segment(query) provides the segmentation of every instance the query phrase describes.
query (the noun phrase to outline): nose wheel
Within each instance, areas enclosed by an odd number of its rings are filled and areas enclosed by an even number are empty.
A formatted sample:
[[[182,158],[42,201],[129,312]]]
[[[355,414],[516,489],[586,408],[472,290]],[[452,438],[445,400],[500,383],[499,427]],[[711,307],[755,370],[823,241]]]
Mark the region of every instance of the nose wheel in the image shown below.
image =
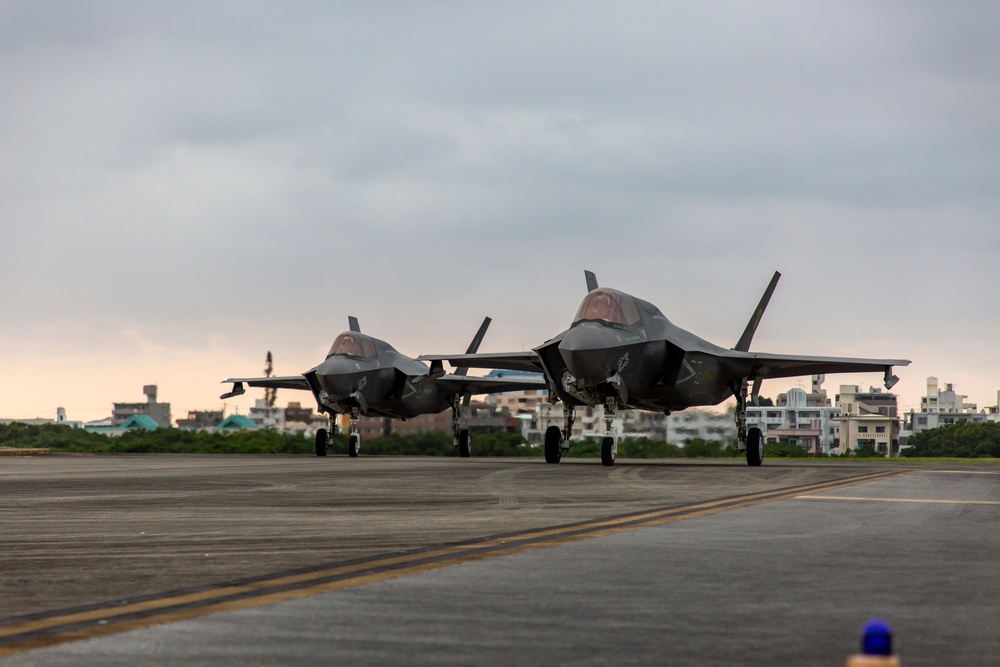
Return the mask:
[[[615,415],[615,410],[617,406],[617,400],[613,397],[609,397],[605,400],[604,411],[604,418],[606,429],[606,435],[602,440],[601,457],[603,466],[613,466],[615,462],[617,454],[617,439],[612,432],[612,425]]]
[[[615,462],[617,453],[617,443],[615,438],[611,436],[607,436],[602,439],[601,459],[604,466],[613,466]]]
[[[348,441],[348,455],[351,457],[357,457],[360,451],[361,439],[358,429],[358,423],[360,419],[360,408],[352,408],[349,417],[349,423],[350,435]]]

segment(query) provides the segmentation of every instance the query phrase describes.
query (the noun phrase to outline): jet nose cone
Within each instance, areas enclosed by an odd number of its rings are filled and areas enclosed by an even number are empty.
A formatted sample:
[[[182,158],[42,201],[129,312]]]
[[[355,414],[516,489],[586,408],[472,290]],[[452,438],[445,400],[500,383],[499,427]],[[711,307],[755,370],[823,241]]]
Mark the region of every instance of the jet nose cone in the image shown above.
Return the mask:
[[[578,379],[585,379],[597,381],[602,381],[608,378],[611,374],[606,362],[607,352],[610,342],[605,331],[598,326],[583,324],[568,331],[558,346],[561,357],[572,375]]]
[[[317,370],[317,376],[322,387],[331,395],[342,396],[350,394],[353,390],[353,380],[359,371],[354,361],[341,357],[331,357],[323,362]]]

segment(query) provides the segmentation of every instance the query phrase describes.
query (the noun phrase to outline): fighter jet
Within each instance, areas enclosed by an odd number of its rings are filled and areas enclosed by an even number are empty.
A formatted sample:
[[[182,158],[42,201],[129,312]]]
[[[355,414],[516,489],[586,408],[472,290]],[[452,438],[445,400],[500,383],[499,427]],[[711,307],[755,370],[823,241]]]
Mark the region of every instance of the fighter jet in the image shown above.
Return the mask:
[[[471,455],[471,434],[461,427],[461,407],[468,406],[471,395],[544,388],[546,384],[542,376],[513,378],[475,377],[467,375],[468,368],[458,368],[454,374],[445,374],[441,362],[428,365],[400,353],[386,342],[362,333],[357,318],[349,316],[349,329],[336,338],[325,360],[317,366],[301,375],[283,377],[227,378],[223,382],[233,384],[232,390],[222,395],[223,399],[245,394],[245,384],[254,387],[306,390],[312,392],[320,412],[330,416],[330,429],[317,430],[315,445],[317,456],[325,456],[331,444],[337,414],[349,415],[348,453],[352,458],[358,455],[361,445],[357,425],[361,415],[405,419],[424,414],[436,414],[451,406],[454,444],[463,458]],[[470,344],[466,354],[475,354],[491,321],[487,316]]]
[[[909,360],[784,355],[749,352],[750,343],[781,274],[776,271],[741,337],[731,349],[722,348],[672,324],[655,305],[618,290],[599,287],[595,274],[585,270],[588,292],[568,329],[530,351],[492,354],[428,355],[418,358],[427,361],[444,361],[465,367],[544,371],[551,401],[561,400],[564,407],[564,427],[550,426],[545,435],[545,461],[558,464],[564,451],[568,450],[576,406],[603,406],[606,434],[602,441],[602,463],[608,467],[615,463],[618,441],[610,429],[617,409],[637,409],[669,413],[691,407],[715,405],[735,395],[738,442],[750,466],[760,466],[763,458],[763,438],[760,428],[747,428],[746,413],[748,398],[756,404],[763,379],[834,373],[883,371],[887,390],[899,380],[892,373],[892,367],[909,365]]]

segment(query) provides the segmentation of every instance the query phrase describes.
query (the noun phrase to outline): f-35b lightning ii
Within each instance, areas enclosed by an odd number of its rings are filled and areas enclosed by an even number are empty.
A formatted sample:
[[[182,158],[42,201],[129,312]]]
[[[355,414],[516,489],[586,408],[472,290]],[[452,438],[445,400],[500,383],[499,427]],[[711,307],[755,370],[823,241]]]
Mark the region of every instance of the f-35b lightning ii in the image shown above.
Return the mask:
[[[325,360],[314,368],[301,375],[283,377],[227,378],[223,382],[233,384],[232,390],[220,397],[224,399],[245,393],[245,384],[254,387],[306,390],[312,392],[320,412],[330,416],[330,429],[318,429],[316,436],[316,456],[325,456],[331,444],[337,414],[349,415],[350,433],[347,450],[351,457],[357,456],[361,447],[357,424],[361,415],[405,419],[424,414],[435,414],[451,407],[454,445],[462,457],[471,456],[471,434],[461,427],[461,408],[467,406],[472,395],[545,388],[545,381],[540,377],[499,378],[467,376],[467,368],[458,368],[454,374],[446,374],[440,362],[428,365],[400,353],[386,342],[362,333],[357,318],[350,316],[348,330],[336,338]],[[491,320],[486,317],[466,353],[473,354],[477,351]]]
[[[602,442],[602,464],[614,465],[618,441],[610,429],[617,409],[638,409],[668,413],[695,406],[715,405],[734,395],[736,399],[735,417],[739,443],[749,466],[761,466],[764,440],[760,428],[747,428],[746,413],[748,399],[756,402],[763,379],[820,374],[883,371],[887,390],[899,380],[892,373],[892,367],[909,365],[909,360],[784,355],[749,352],[751,341],[781,274],[776,271],[743,333],[732,349],[724,349],[672,324],[655,305],[614,289],[600,288],[593,272],[585,271],[588,291],[569,329],[529,351],[512,353],[421,356],[419,360],[442,361],[464,367],[543,371],[550,391],[550,401],[561,400],[564,406],[564,427],[550,426],[545,435],[545,458],[548,463],[558,463],[570,444],[575,406],[603,406],[607,433]]]

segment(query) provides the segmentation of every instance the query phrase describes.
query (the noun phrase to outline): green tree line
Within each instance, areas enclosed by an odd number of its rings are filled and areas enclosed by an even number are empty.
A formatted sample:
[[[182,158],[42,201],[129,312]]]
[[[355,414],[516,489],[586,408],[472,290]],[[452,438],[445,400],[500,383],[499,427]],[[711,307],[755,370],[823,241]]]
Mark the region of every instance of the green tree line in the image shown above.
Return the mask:
[[[908,457],[946,457],[969,458],[1000,457],[1000,423],[992,422],[971,423],[962,421],[955,424],[943,426],[918,433],[910,437],[907,441],[908,448],[902,451],[902,455]]]
[[[261,429],[227,433],[192,431],[165,427],[154,431],[134,430],[115,437],[55,424],[30,425],[13,423],[0,426],[0,447],[31,448],[46,448],[55,453],[202,453],[229,454],[315,454],[314,440],[310,437]],[[619,457],[650,459],[673,458],[719,458],[744,456],[734,445],[695,438],[688,440],[684,446],[647,438],[623,438],[619,444]],[[387,438],[372,438],[362,442],[362,453],[369,455],[456,456],[451,434],[436,432],[405,435],[393,434]],[[473,433],[473,456],[542,456],[542,446],[529,444],[522,436],[503,432]],[[808,457],[809,453],[803,448],[785,442],[765,446],[766,457]],[[592,438],[574,441],[570,456],[600,458],[600,440]],[[331,454],[347,454],[347,437],[338,433],[330,450]]]

